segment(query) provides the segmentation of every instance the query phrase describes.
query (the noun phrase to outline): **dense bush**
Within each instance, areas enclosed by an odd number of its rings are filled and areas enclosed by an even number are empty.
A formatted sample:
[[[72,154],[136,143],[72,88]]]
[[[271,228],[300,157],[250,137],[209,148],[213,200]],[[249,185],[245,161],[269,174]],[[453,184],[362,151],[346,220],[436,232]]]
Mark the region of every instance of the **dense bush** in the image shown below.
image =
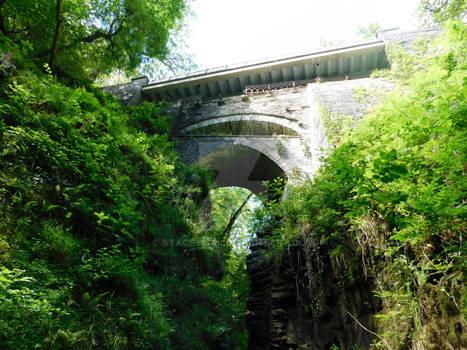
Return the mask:
[[[347,262],[351,278],[352,266],[361,265],[377,278],[375,293],[382,299],[383,311],[378,315],[379,345],[394,349],[411,348],[422,349],[461,348],[464,341],[461,330],[466,327],[465,320],[467,296],[463,287],[465,283],[465,255],[466,209],[465,205],[467,186],[465,171],[467,145],[466,122],[467,109],[466,100],[467,83],[466,76],[466,25],[460,22],[449,23],[440,39],[421,45],[418,54],[411,54],[394,45],[390,50],[393,70],[383,74],[390,78],[399,77],[399,88],[347,135],[326,160],[313,181],[291,189],[287,200],[273,207],[273,214],[284,218],[275,236],[279,248],[301,237],[321,240],[329,246],[332,258]]]
[[[0,302],[0,348],[5,349],[232,349],[245,343],[241,311],[234,306],[233,293],[220,278],[230,249],[228,245],[216,244],[214,232],[199,230],[199,209],[209,190],[211,173],[202,169],[188,168],[179,163],[172,143],[167,139],[171,119],[161,114],[159,105],[147,104],[132,108],[122,107],[114,97],[93,89],[61,83],[49,73],[42,73],[23,59],[22,50],[3,37],[0,52],[8,52],[9,61],[3,68],[0,98]]]

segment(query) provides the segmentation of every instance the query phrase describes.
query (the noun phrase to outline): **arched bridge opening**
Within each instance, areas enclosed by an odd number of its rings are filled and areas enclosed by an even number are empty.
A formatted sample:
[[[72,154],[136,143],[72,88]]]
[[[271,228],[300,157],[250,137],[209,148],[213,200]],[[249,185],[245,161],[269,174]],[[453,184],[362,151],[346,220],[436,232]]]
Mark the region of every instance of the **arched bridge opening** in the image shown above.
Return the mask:
[[[256,194],[263,193],[266,189],[264,182],[281,177],[286,181],[289,174],[307,161],[305,154],[303,138],[300,134],[301,128],[294,119],[273,115],[224,115],[203,120],[193,121],[180,127],[176,133],[178,142],[178,147],[182,161],[188,164],[203,166],[208,166],[214,171],[216,187],[223,187],[236,186],[246,188]]]
[[[296,120],[276,115],[251,114],[241,115],[229,115],[212,117],[183,126],[178,132],[179,135],[242,135],[278,135],[298,136],[301,130]]]
[[[213,171],[215,175],[215,187],[240,187],[245,188],[256,194],[264,193],[267,189],[263,182],[270,181],[279,177],[286,179],[286,175],[283,169],[267,156],[263,153],[251,147],[240,144],[232,144],[230,145],[222,146],[200,158],[196,163],[197,165],[210,167]]]

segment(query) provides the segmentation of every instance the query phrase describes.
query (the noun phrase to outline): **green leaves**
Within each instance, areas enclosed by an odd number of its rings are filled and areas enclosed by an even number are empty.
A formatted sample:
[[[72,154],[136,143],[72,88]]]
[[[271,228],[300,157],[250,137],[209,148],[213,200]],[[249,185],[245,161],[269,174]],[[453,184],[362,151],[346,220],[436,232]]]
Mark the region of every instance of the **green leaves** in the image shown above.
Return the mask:
[[[29,1],[21,0],[2,2],[3,34],[19,45],[28,42],[32,49],[26,56],[34,59],[40,68],[49,61],[52,53],[55,58],[54,71],[65,76],[79,78],[93,78],[117,69],[132,73],[147,57],[161,59],[169,53],[167,47],[170,32],[178,28],[186,11],[185,0],[117,0],[105,1],[97,0],[83,1],[66,0],[59,2],[52,0],[38,0],[31,6]],[[56,26],[56,13],[58,4],[61,5],[62,21],[61,26]]]
[[[397,153],[395,149],[393,149],[388,152],[380,151],[379,156],[374,159],[372,163],[373,163],[372,171],[374,174],[372,179],[378,180],[384,183],[388,183],[396,180],[408,173],[407,167],[403,164],[397,163]]]
[[[461,0],[421,0],[418,10],[420,19],[426,23],[424,24],[442,23],[448,20],[457,19],[464,19],[467,8],[465,1]]]
[[[438,329],[437,322],[449,323],[462,322],[456,315],[461,312],[465,297],[461,291],[466,279],[462,275],[465,268],[465,231],[467,181],[465,174],[467,135],[465,105],[467,98],[466,62],[467,52],[465,23],[455,22],[448,25],[444,34],[433,42],[421,44],[422,50],[414,55],[397,47],[388,48],[393,62],[391,77],[401,77],[403,84],[373,112],[365,117],[354,129],[341,135],[340,143],[325,161],[313,181],[291,189],[287,198],[277,209],[284,215],[277,232],[279,241],[295,242],[299,239],[319,240],[325,243],[331,258],[345,260],[347,265],[359,268],[361,263],[372,272],[378,286],[377,294],[383,301],[383,309],[378,317],[385,345],[398,348],[405,337],[424,344],[426,340],[422,334],[427,328],[422,322],[433,322],[431,326]],[[431,299],[423,292],[426,285],[450,299],[449,308],[453,309],[451,316],[440,319],[423,304],[423,298]],[[364,262],[353,260],[360,254]],[[455,338],[450,336],[451,344],[457,344]],[[442,346],[448,347],[446,338]]]
[[[245,334],[242,318],[248,285],[243,253],[228,258],[229,249],[216,240],[216,235],[200,224],[200,207],[212,183],[212,173],[205,169],[189,168],[178,162],[173,143],[169,141],[170,118],[161,114],[161,106],[147,103],[134,108],[122,107],[112,95],[66,86],[51,78],[50,74],[15,71],[3,82],[0,99],[0,263],[27,271],[16,280],[2,271],[11,293],[7,295],[0,286],[0,301],[15,294],[15,303],[0,302],[0,347],[7,349],[57,348],[78,349],[93,345],[101,349],[153,348],[176,349],[204,349],[214,347],[234,348],[239,334]],[[98,2],[106,12],[113,2]],[[65,6],[78,6],[80,1],[64,1]],[[25,305],[26,296],[41,302]],[[244,243],[248,240],[234,229],[236,237]],[[231,277],[221,280],[222,274],[228,270]],[[175,288],[168,288],[169,280]],[[22,279],[29,275],[33,280]]]

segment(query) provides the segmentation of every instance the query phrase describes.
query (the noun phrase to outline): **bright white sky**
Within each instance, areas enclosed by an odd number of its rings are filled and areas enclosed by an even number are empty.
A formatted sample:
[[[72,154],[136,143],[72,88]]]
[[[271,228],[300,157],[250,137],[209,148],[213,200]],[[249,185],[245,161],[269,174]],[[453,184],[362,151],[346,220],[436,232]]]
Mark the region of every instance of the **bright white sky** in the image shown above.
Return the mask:
[[[226,64],[243,62],[247,60],[264,58],[319,48],[321,40],[330,41],[338,40],[357,41],[356,33],[359,27],[367,27],[371,22],[375,22],[385,29],[397,27],[408,29],[418,26],[415,13],[419,0],[265,0],[193,0],[192,7],[195,17],[188,22],[190,34],[186,39],[189,49],[195,56],[195,61],[200,68],[222,66]]]

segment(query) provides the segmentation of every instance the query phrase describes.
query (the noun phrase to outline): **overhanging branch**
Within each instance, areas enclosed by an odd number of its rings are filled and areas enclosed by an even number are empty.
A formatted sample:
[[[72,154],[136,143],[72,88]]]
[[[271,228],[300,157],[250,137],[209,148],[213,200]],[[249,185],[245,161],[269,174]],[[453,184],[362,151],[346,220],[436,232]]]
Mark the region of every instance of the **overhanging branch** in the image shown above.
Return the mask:
[[[100,29],[97,30],[93,33],[88,36],[81,39],[82,42],[91,43],[99,39],[105,39],[110,41],[122,30],[124,21],[123,19],[119,24],[118,28],[114,31],[113,28],[115,24],[117,21],[117,19],[113,19],[115,20],[111,23],[109,31],[105,31]]]

